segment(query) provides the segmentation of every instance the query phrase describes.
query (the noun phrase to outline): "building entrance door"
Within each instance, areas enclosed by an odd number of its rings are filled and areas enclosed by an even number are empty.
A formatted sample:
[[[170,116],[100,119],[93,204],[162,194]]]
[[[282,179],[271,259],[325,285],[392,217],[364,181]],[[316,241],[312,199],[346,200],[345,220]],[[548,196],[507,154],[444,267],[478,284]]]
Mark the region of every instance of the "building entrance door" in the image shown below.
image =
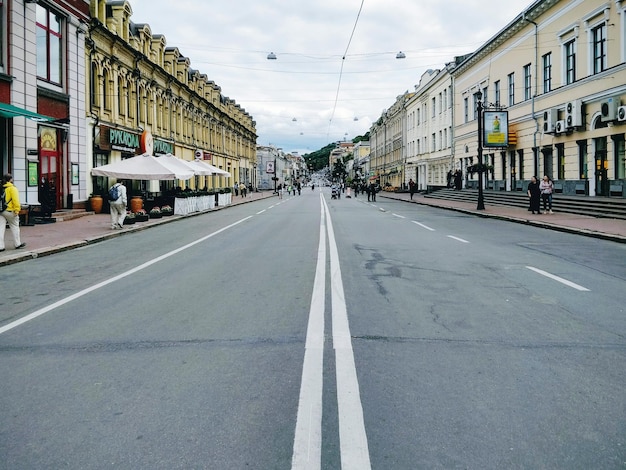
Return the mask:
[[[605,137],[595,139],[595,180],[596,196],[609,196],[608,166],[607,153],[607,139]]]
[[[40,127],[39,173],[40,177],[40,187],[46,184],[46,196],[50,198],[49,203],[54,204],[54,208],[62,208],[62,184],[61,177],[62,173],[61,164],[62,160],[58,142],[58,133],[56,129],[52,128]]]

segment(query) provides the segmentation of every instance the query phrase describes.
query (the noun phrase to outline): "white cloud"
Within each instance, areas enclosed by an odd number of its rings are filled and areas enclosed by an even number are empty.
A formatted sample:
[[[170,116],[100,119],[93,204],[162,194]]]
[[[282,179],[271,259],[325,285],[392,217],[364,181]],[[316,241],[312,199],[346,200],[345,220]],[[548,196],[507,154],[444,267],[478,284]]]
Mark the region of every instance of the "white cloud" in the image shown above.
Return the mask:
[[[168,47],[177,47],[191,62],[191,67],[206,75],[222,89],[222,93],[240,104],[257,122],[258,144],[272,143],[288,151],[308,152],[317,150],[330,142],[365,134],[373,121],[405,91],[413,89],[426,69],[440,68],[455,56],[472,52],[500,30],[527,6],[529,0],[509,0],[505,8],[493,9],[486,0],[364,0],[319,0],[315,2],[272,0],[257,1],[249,0],[216,1],[196,0],[129,0],[133,11],[132,22],[149,24],[153,34],[164,34]],[[362,3],[362,8],[347,55],[342,60]],[[395,60],[395,54],[401,50],[406,53],[407,59]],[[275,62],[266,59],[268,52],[274,52],[278,58]]]

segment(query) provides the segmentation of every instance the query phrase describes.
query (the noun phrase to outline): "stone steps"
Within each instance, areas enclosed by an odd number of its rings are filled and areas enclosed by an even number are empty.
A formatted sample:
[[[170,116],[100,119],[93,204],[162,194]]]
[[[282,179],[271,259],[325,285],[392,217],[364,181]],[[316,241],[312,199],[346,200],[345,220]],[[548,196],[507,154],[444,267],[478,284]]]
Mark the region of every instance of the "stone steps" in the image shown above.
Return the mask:
[[[556,193],[553,197],[553,211],[598,217],[621,219],[626,220],[626,199],[620,198],[615,198],[580,196],[562,196]],[[486,190],[483,192],[485,204],[490,205],[510,206],[524,208],[528,208],[528,198],[525,192],[509,192]],[[456,190],[444,188],[424,195],[425,198],[431,198],[464,202],[477,202],[479,191],[471,189]]]

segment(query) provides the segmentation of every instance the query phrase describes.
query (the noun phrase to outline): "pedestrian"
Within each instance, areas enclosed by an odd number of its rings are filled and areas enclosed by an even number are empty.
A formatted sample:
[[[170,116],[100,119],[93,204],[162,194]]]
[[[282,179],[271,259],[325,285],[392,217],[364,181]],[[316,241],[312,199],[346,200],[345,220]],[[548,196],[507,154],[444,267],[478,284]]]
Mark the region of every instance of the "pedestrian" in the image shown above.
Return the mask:
[[[234,195],[237,196],[238,196],[239,192],[239,184],[236,182],[235,182],[233,187]]]
[[[447,174],[447,188],[452,188],[453,186],[453,180],[454,176],[452,170],[449,170]]]
[[[283,188],[282,184],[279,184],[277,189],[279,197],[279,199],[283,199]]]
[[[239,190],[243,199],[244,197],[245,199],[246,195],[247,189],[244,183],[242,181],[239,186]]]
[[[370,185],[368,185],[366,184],[364,188],[365,193],[366,191],[367,197],[368,202],[370,202],[371,198],[371,192]]]
[[[371,199],[372,202],[376,202],[376,198],[377,186],[374,182],[372,182],[369,187],[369,191]]]
[[[17,188],[13,183],[13,176],[8,173],[3,176],[3,188],[2,195],[4,195],[4,201],[2,204],[3,211],[0,212],[0,252],[5,250],[5,244],[4,237],[7,223],[8,224],[13,237],[15,249],[20,249],[25,247],[26,243],[21,242],[19,222],[19,213],[21,209],[19,198],[19,192]]]
[[[454,176],[454,186],[455,190],[461,190],[462,188],[462,174],[461,170],[456,169]]]
[[[411,179],[410,178],[409,185],[410,198],[412,201],[415,191],[415,182]]]
[[[126,188],[122,182],[116,182],[109,190],[109,199],[111,222],[111,229],[122,229],[124,220],[126,216],[127,196]]]
[[[529,206],[528,210],[532,212],[532,214],[540,214],[540,203],[541,191],[536,176],[532,176],[530,183],[528,185],[527,192],[529,199]]]
[[[548,213],[553,214],[552,207],[552,197],[554,185],[551,179],[545,174],[539,186],[541,193],[541,197],[543,204],[543,213],[546,214]]]

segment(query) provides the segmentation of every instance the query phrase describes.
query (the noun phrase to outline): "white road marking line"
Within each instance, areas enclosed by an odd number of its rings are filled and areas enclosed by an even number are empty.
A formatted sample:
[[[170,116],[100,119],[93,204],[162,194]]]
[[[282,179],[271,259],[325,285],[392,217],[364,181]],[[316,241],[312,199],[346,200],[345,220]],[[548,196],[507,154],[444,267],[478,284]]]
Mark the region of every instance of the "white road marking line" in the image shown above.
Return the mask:
[[[544,276],[549,278],[580,291],[591,291],[584,287],[572,282],[560,277],[547,272],[540,269],[529,266],[526,266],[526,268]]]
[[[464,243],[470,243],[470,242],[461,238],[450,235],[447,237],[458,241]]]
[[[367,437],[364,422],[362,405],[352,346],[338,252],[328,206],[324,199],[324,204],[329,242],[331,287],[332,323],[333,345],[335,350],[336,375],[341,465],[342,470],[367,470],[371,467]]]
[[[262,210],[256,213],[256,215],[259,215],[265,212],[267,210],[265,209],[263,210]]]
[[[316,470],[321,468],[322,418],[324,331],[326,268],[326,228],[323,205],[321,205],[321,217],[317,263],[307,329],[306,343],[295,433],[292,460],[292,469]],[[324,198],[320,193],[320,199]]]
[[[208,239],[229,229],[253,217],[249,216],[227,226],[197,240],[151,260],[125,272],[80,291],[56,302],[34,312],[4,326],[0,328],[0,335],[12,329],[51,311],[81,297],[124,278],[134,274],[152,265],[164,260]]]
[[[393,216],[401,219],[405,219],[407,217],[398,214],[392,213]]]
[[[436,230],[432,228],[421,223],[416,221],[411,221],[415,224],[427,230],[431,231],[435,231]]]

